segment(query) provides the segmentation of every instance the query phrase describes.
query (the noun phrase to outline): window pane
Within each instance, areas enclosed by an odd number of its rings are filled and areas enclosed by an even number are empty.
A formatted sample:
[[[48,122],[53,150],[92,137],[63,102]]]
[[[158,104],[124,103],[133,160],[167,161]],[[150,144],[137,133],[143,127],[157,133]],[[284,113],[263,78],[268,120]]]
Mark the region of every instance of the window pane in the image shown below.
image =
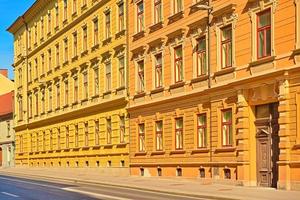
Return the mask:
[[[181,119],[177,119],[176,122],[176,127],[177,129],[182,128],[183,124],[183,120]]]
[[[266,32],[266,55],[264,56],[268,56],[271,55],[271,29],[268,29]]]
[[[158,131],[162,131],[162,122],[160,121],[156,123],[156,130]]]
[[[205,115],[202,115],[198,116],[198,125],[201,126],[202,126],[206,124],[206,116]]]
[[[258,57],[263,57],[264,55],[264,32],[262,31],[260,31],[258,35],[259,38],[257,39],[259,40],[258,43]]]
[[[260,28],[265,26],[269,26],[271,23],[271,18],[270,11],[268,11],[264,13],[260,15],[259,14],[258,27]]]
[[[231,110],[227,111],[224,111],[223,114],[223,122],[230,122],[232,118],[232,114]]]

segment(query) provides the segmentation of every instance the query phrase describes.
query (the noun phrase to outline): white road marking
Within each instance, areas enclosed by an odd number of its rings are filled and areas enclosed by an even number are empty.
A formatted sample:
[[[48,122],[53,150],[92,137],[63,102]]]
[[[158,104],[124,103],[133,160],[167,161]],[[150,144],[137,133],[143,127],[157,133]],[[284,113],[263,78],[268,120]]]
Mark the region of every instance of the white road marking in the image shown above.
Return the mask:
[[[90,192],[79,190],[71,188],[63,188],[61,189],[67,191],[72,192],[79,193],[92,196],[94,197],[103,198],[107,198],[117,200],[133,200],[131,199],[125,198],[113,196],[101,194]]]
[[[20,180],[7,178],[1,177],[0,178],[0,179],[5,180],[6,180],[22,183],[28,183],[28,184],[40,186],[45,187],[59,189],[61,189],[61,187],[54,186],[50,185],[40,184],[41,183],[36,183],[29,181]]]
[[[1,192],[2,194],[13,197],[18,198],[19,196],[14,194],[5,192]]]

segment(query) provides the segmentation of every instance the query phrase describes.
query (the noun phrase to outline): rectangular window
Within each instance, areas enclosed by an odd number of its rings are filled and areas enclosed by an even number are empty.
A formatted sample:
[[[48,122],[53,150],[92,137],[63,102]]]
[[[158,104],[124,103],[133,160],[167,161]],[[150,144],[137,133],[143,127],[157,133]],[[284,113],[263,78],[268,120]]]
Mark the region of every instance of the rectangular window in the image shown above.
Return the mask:
[[[53,150],[53,135],[52,130],[50,130],[49,137],[49,149],[52,150]]]
[[[60,150],[61,148],[61,141],[60,128],[58,128],[57,131],[57,149]]]
[[[34,29],[34,42],[36,46],[37,43],[38,35],[37,24],[35,24]]]
[[[66,149],[69,149],[69,127],[66,127]]]
[[[120,116],[120,143],[125,143],[125,117],[124,116]]]
[[[155,87],[158,88],[162,87],[162,81],[163,77],[162,74],[163,76],[162,71],[162,55],[161,53],[156,55],[155,56]]]
[[[197,144],[198,148],[205,148],[207,144],[207,131],[206,126],[207,128],[206,123],[206,114],[201,114],[196,117],[198,118],[197,121],[198,121],[197,128],[198,146]]]
[[[36,133],[36,150],[38,153],[39,149],[39,135],[40,134]]]
[[[44,17],[41,17],[41,23],[40,21],[41,25],[40,23],[41,35],[41,41],[44,37]]]
[[[199,39],[198,38],[197,43],[197,75],[198,77],[207,74],[207,69],[206,52],[206,39],[207,38],[203,37]]]
[[[99,95],[99,68],[98,67],[94,69],[94,78],[95,82],[94,89],[94,95]]]
[[[23,80],[22,77],[22,68],[19,68],[18,71],[18,79],[19,85],[22,85]]]
[[[32,101],[32,95],[29,95],[29,116],[31,119],[32,115],[32,106],[33,108]]]
[[[35,105],[36,103],[35,107],[35,109],[36,107],[35,112],[36,117],[39,113],[39,102],[38,93],[35,93]]]
[[[175,74],[174,72],[175,78],[175,83],[183,81],[183,56],[182,47],[181,45],[175,48],[174,49],[174,58],[175,70],[174,68]]]
[[[232,25],[225,27],[221,29],[221,51],[222,65],[222,69],[230,67],[232,67]]]
[[[51,32],[51,22],[52,24],[51,15],[51,10],[49,10],[48,13],[48,34],[52,33]]]
[[[88,123],[85,123],[85,146],[88,147],[89,145],[89,140],[88,133],[89,135],[88,130]]]
[[[38,60],[39,59],[35,58],[35,79],[37,79],[39,74],[38,71]]]
[[[82,7],[83,7],[87,6],[87,0],[82,0]]]
[[[111,144],[112,142],[112,126],[111,119],[107,119],[106,124],[107,122],[106,126],[107,124],[107,144]]]
[[[125,85],[125,61],[124,57],[120,58],[119,59],[119,87],[124,87]]]
[[[109,13],[108,11],[105,15],[105,37],[106,39],[110,38],[111,34],[110,30],[111,28],[110,11]]]
[[[140,61],[136,64],[138,64],[138,86],[137,90],[139,93],[144,92],[145,88],[144,69],[144,61],[142,61],[144,60]]]
[[[68,6],[68,0],[64,0],[63,3],[64,1],[64,20],[67,20]]]
[[[98,146],[99,144],[99,121],[96,121],[95,124],[95,146]]]
[[[157,121],[156,124],[156,150],[158,151],[162,151],[163,149],[163,121]]]
[[[22,97],[20,96],[18,100],[19,111],[18,109],[19,113],[19,120],[23,120],[23,108]]]
[[[50,86],[48,89],[48,111],[51,111],[52,109],[52,97],[53,99],[52,94],[52,89]]]
[[[119,14],[119,31],[125,30],[124,29],[124,24],[125,26],[124,17],[124,3],[121,3],[118,8]]]
[[[57,100],[56,104],[56,108],[59,108],[60,106],[60,85],[58,85],[60,84],[56,85],[56,100]]]
[[[69,86],[68,81],[63,82],[65,83],[65,105],[68,105],[69,101]]]
[[[83,73],[83,91],[84,99],[87,99],[88,97],[88,72],[87,71]]]
[[[98,19],[96,19],[93,21],[94,25],[94,45],[98,45],[99,41],[99,28]]]
[[[145,150],[145,126],[144,124],[140,124],[138,125],[139,133],[139,150],[140,152],[144,152]]]
[[[183,149],[183,119],[182,117],[180,118],[176,118],[175,121],[175,146],[176,150],[180,150]]]
[[[77,36],[77,32],[73,33],[73,57],[76,57],[77,55],[78,45]]]
[[[271,13],[270,9],[268,9],[257,14],[257,57],[258,59],[266,57],[271,55]]]
[[[42,67],[41,71],[42,69],[42,74],[46,73],[45,72],[45,55],[43,54],[41,54],[41,69]]]
[[[83,27],[82,31],[83,29],[83,52],[87,51],[87,33],[88,35],[87,30],[87,26]]]
[[[140,32],[144,30],[144,5],[143,1],[140,1],[137,5],[137,32]]]
[[[75,147],[79,147],[79,140],[78,129],[78,125],[75,125],[75,131],[74,144]]]
[[[28,80],[30,82],[32,82],[32,66],[30,62],[29,64],[29,65],[28,69],[29,67],[28,72],[28,77],[29,75]]]
[[[233,145],[233,141],[232,124],[232,109],[222,110],[222,125],[221,123],[222,129],[222,146],[231,146]]]
[[[155,0],[154,3],[154,23],[156,24],[162,21],[162,1],[160,0]]]
[[[45,113],[45,89],[42,89],[41,94],[41,101],[42,109],[41,113]]]
[[[68,60],[68,39],[65,39],[64,42],[64,62],[67,62]]]
[[[55,7],[55,26],[58,27],[59,25],[59,10],[58,3]]]
[[[175,14],[182,11],[183,9],[183,0],[173,0],[173,6],[174,10],[173,8],[174,14]]]
[[[43,139],[42,137],[43,141],[42,145],[43,147],[43,151],[47,150],[46,149],[46,136],[45,132],[42,133],[43,137],[42,135]]]
[[[78,101],[78,94],[79,96],[78,91],[78,77],[77,76],[73,78],[74,84],[74,102],[77,103]]]
[[[48,71],[50,71],[52,67],[52,53],[51,49],[48,49]]]
[[[60,63],[60,57],[59,52],[60,54],[59,49],[59,44],[57,44],[56,47],[56,67],[58,67]]]
[[[73,14],[77,13],[77,0],[73,0]]]
[[[110,91],[111,89],[111,63],[107,63],[106,66],[106,91]]]

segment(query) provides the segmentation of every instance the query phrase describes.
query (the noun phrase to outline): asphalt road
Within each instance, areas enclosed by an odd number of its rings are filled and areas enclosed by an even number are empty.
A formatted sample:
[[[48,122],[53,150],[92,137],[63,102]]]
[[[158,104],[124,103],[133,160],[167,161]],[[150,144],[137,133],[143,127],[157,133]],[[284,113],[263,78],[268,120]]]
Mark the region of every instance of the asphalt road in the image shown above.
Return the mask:
[[[93,200],[97,199],[106,200],[205,200],[211,199],[206,197],[200,198],[183,196],[157,192],[146,191],[134,189],[119,187],[98,185],[78,184],[73,182],[63,181],[40,181],[24,178],[20,178],[8,176],[0,176],[0,200]]]

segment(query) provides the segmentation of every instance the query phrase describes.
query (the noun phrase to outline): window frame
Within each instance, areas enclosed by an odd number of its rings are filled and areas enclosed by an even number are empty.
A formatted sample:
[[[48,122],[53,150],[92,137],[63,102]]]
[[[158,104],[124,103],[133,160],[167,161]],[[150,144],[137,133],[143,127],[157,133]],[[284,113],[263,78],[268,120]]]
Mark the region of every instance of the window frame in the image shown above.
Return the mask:
[[[111,118],[107,118],[109,119],[106,119],[106,124],[107,138],[107,144],[110,145],[112,144],[112,122]]]
[[[145,123],[142,123],[138,124],[138,148],[139,152],[145,152]],[[143,127],[143,129],[140,128]],[[143,131],[143,132],[141,131],[142,129]]]
[[[155,88],[159,88],[163,87],[163,54],[161,53],[159,53],[154,56],[155,58]],[[158,57],[160,57],[161,61],[161,63],[158,62]],[[160,71],[160,73],[157,72]]]
[[[137,11],[136,9],[137,16],[136,14],[137,19],[136,17],[137,22],[136,22],[137,24],[137,28],[136,26],[137,33],[141,32],[145,30],[144,23],[145,18],[144,16],[144,1],[142,0],[138,2],[137,1],[136,6]],[[140,8],[139,5],[143,5],[142,6],[143,9],[141,10],[138,9]]]
[[[163,120],[159,120],[155,122],[155,137],[156,141],[155,139],[156,143],[155,141],[156,147],[156,151],[163,151]],[[161,123],[161,130],[158,130],[158,123]]]
[[[271,8],[268,8],[264,10],[257,13],[256,14],[256,49],[257,53],[256,55],[258,60],[261,59],[268,57],[272,55],[272,17]],[[259,27],[259,20],[261,16],[269,12],[270,16],[270,24],[262,27]],[[262,32],[263,32],[264,35],[263,54],[262,56],[259,56],[259,49],[260,45],[259,40],[259,33]],[[270,52],[269,56],[266,52],[267,48],[267,40],[266,33],[269,29],[270,31]]]
[[[154,8],[153,6],[154,10],[154,24],[158,24],[158,23],[162,22],[162,14],[163,10],[162,6],[163,8],[162,0],[154,0],[154,6],[153,4]]]
[[[221,28],[220,34],[221,46],[220,44],[221,56],[221,69],[225,69],[229,68],[233,66],[233,32],[232,23]],[[226,63],[222,63],[224,62],[223,59],[224,55],[223,50],[223,45],[228,45],[229,43],[231,46],[231,51],[228,53],[230,53],[231,61],[230,65],[228,65],[228,61],[227,59],[228,57],[226,53]],[[225,30],[229,29],[231,30],[231,37],[232,38],[223,40],[223,34],[224,30]],[[226,52],[227,54],[228,52],[228,48]],[[229,46],[225,46],[227,47]]]
[[[196,50],[196,73],[197,77],[203,76],[207,74],[207,51],[206,36],[201,36],[203,37],[199,37],[196,41],[197,41]],[[200,41],[204,41],[205,47],[204,49],[200,49],[199,51]],[[199,56],[201,56],[201,66],[198,65],[200,65],[199,60]],[[204,62],[203,60],[204,58]],[[204,63],[204,67],[203,65]]]
[[[232,147],[234,142],[233,139],[233,110],[232,108],[228,108],[226,109],[222,109],[221,112],[221,139],[222,147]],[[224,120],[224,113],[230,111],[231,113],[231,117],[230,121],[226,122],[222,121]],[[227,131],[228,130],[231,130],[231,135],[230,134],[230,133],[226,133],[226,142],[224,142],[225,137],[224,139],[223,127],[225,126],[229,126],[229,129],[227,127]],[[231,137],[231,141],[230,142],[230,137]],[[228,142],[227,140],[228,138]]]
[[[184,131],[184,124],[183,117],[178,117],[176,118],[175,119],[175,150],[183,150],[184,141],[183,137]],[[181,120],[182,122],[182,126],[181,128],[177,128],[176,126],[177,122],[177,120]],[[177,138],[178,140],[177,135],[178,131],[180,134],[180,138],[178,139],[182,139],[181,140],[177,142]],[[177,146],[177,144],[178,142],[179,146]]]
[[[174,47],[174,82],[177,83],[182,82],[184,80],[183,63],[183,46],[181,45],[177,45],[179,46]],[[178,49],[181,49],[181,57],[177,57],[176,53]],[[178,66],[176,65],[179,63],[181,63],[181,67],[179,71],[178,69]]]
[[[125,19],[124,15],[125,17],[124,13],[125,14],[124,4],[123,2],[119,4],[118,7],[118,24],[119,32],[124,30],[125,28]]]
[[[197,148],[199,149],[208,147],[207,146],[207,115],[206,113],[202,113],[197,115]],[[200,140],[199,142],[200,135],[199,131],[201,128],[204,132],[204,136],[201,137],[203,142],[200,146]],[[205,124],[201,124],[201,126],[199,122],[199,117],[201,117],[204,116],[205,118]]]
[[[141,60],[137,62],[137,74],[138,78],[137,85],[137,92],[139,93],[143,93],[145,90],[145,64],[144,60]],[[140,66],[142,66],[142,70],[140,67]],[[142,65],[141,64],[142,62]]]
[[[105,65],[105,81],[106,91],[111,91],[112,87],[112,69],[111,62],[107,62]]]

